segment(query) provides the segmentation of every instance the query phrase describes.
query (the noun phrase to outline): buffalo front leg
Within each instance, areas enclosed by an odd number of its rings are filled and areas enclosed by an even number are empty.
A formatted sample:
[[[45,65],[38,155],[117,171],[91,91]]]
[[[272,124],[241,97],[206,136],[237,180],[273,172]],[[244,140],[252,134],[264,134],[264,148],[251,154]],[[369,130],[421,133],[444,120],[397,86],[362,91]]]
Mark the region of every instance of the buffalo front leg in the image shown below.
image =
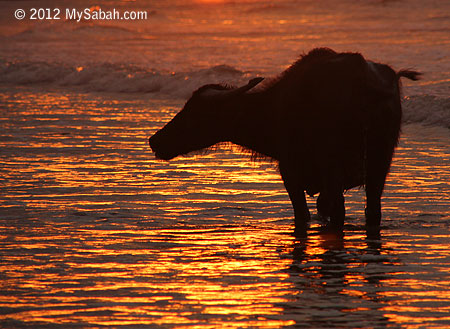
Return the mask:
[[[295,231],[295,236],[302,236],[306,235],[307,223],[310,218],[310,213],[307,204],[304,192],[298,176],[293,169],[280,165],[280,172],[286,189],[288,193],[293,206],[294,211]]]

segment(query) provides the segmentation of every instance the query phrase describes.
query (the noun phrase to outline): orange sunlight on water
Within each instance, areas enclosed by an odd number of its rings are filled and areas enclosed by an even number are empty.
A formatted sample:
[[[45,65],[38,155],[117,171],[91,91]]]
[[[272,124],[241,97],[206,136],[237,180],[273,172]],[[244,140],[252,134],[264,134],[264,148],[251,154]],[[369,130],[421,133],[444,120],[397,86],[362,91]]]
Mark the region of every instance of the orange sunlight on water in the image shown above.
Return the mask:
[[[448,49],[450,24],[448,16],[450,2],[435,0],[383,1],[294,1],[240,0],[112,1],[87,5],[92,10],[146,11],[148,18],[132,20],[65,20],[63,6],[78,8],[87,1],[58,1],[62,19],[29,19],[36,1],[0,1],[0,134],[0,329],[32,328],[187,328],[450,328],[450,138]],[[147,139],[171,119],[197,87],[214,82],[240,86],[257,76],[266,77],[265,83],[291,65],[302,53],[323,46],[339,51],[361,52],[365,58],[391,65],[395,70],[411,67],[425,73],[420,81],[403,81],[405,123],[382,200],[383,219],[380,236],[367,234],[364,224],[364,189],[345,192],[346,214],[343,237],[322,230],[326,223],[316,214],[314,197],[306,198],[312,215],[307,238],[294,238],[293,210],[275,163],[263,160],[254,162],[238,148],[225,144],[203,155],[186,155],[167,162],[155,160]],[[18,6],[26,11],[25,19],[19,20],[14,17]]]
[[[147,144],[148,136],[170,119],[180,105],[175,102],[153,102],[139,96],[119,100],[85,95],[30,93],[1,97],[5,110],[0,117],[4,130],[0,140],[2,168],[0,242],[2,249],[0,307],[8,311],[0,316],[0,321],[18,321],[32,326],[84,324],[88,327],[105,326],[173,325],[179,328],[277,328],[302,324],[323,327],[336,323],[361,323],[371,327],[408,324],[411,329],[432,321],[448,321],[450,294],[448,232],[445,228],[449,204],[442,191],[447,191],[449,151],[446,144],[435,140],[432,134],[419,140],[413,138],[414,127],[407,127],[388,182],[383,205],[385,219],[381,240],[367,240],[363,225],[363,191],[351,191],[346,194],[348,219],[343,240],[320,233],[322,224],[314,212],[309,237],[304,240],[293,239],[292,207],[273,163],[256,163],[228,148],[202,156],[178,158],[169,163],[153,160]],[[433,214],[427,213],[426,195],[433,201]],[[308,198],[312,210],[315,200]]]

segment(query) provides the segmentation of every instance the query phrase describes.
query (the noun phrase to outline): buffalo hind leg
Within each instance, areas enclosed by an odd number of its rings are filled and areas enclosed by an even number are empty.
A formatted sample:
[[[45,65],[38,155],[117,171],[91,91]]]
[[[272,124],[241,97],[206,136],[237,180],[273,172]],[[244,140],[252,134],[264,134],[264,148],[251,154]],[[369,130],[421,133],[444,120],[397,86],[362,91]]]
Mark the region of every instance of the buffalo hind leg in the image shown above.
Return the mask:
[[[307,223],[310,218],[310,213],[307,204],[304,192],[302,186],[298,177],[293,170],[284,166],[280,164],[280,172],[286,189],[288,193],[293,206],[294,212],[295,230],[294,235],[301,237],[306,235]]]
[[[333,231],[337,231],[339,232],[343,230],[344,223],[345,217],[345,200],[343,195],[341,191],[338,192],[333,194],[332,201],[333,202],[330,215],[330,227]]]
[[[387,173],[387,170],[383,168],[372,168],[372,170],[368,169],[366,181],[366,206],[365,211],[366,223],[366,227],[372,229],[380,227],[382,214],[381,213],[381,198],[384,187],[386,177]]]
[[[321,192],[318,197],[316,202],[316,206],[319,217],[323,220],[325,220],[329,218],[331,213],[329,199],[326,194],[327,193]]]
[[[343,191],[340,184],[334,179],[329,180],[328,186],[324,192],[324,199],[327,201],[322,203],[322,199],[319,203],[322,209],[325,208],[329,215],[330,221],[328,227],[331,231],[341,232],[343,229],[345,217],[345,200],[343,195]]]
[[[327,193],[321,192],[318,197],[316,202],[318,215],[323,221],[327,221],[328,218],[330,218],[330,226],[335,230],[341,230],[344,224],[345,214],[345,200],[342,193],[335,193],[332,199]]]
[[[318,211],[320,213],[328,214],[330,221],[326,228],[335,232],[342,232],[345,218],[345,200],[343,194],[343,186],[341,170],[337,160],[336,162],[329,162],[329,168],[327,168],[327,174],[325,177],[323,189],[317,201]]]
[[[381,214],[381,199],[387,175],[390,167],[394,145],[386,145],[383,147],[374,148],[369,145],[367,157],[366,191],[366,206],[365,210],[366,226],[368,230],[378,230],[381,223],[382,212]]]

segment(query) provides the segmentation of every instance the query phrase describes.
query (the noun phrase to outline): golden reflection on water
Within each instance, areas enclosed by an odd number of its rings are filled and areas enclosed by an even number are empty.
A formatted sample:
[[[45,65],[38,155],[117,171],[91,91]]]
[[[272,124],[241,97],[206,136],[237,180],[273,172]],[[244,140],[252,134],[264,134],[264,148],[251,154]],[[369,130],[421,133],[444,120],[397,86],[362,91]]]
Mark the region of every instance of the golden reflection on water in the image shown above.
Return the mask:
[[[180,105],[139,99],[110,100],[106,97],[29,93],[14,96],[1,94],[0,101],[6,110],[0,114],[3,130],[0,135],[2,174],[0,181],[0,246],[1,257],[0,306],[4,311],[0,317],[0,323],[66,325],[83,323],[87,326],[168,325],[178,328],[276,328],[295,325],[327,328],[338,322],[348,327],[355,323],[370,327],[405,325],[412,328],[428,323],[446,323],[450,309],[450,261],[448,223],[450,181],[448,139],[431,134],[416,136],[415,127],[407,127],[387,183],[383,206],[385,216],[381,240],[367,240],[363,225],[363,191],[351,191],[346,194],[347,222],[345,239],[324,235],[314,210],[308,239],[296,241],[290,234],[293,229],[291,206],[274,164],[255,163],[228,147],[205,156],[179,158],[169,163],[153,160],[146,139],[167,121]],[[308,198],[312,210],[316,200]]]
[[[56,323],[68,323],[74,321],[85,321],[99,325],[132,324],[162,324],[166,323],[195,324],[199,320],[191,320],[185,316],[196,314],[197,305],[201,304],[201,316],[214,315],[233,315],[234,320],[225,322],[229,328],[250,327],[256,324],[262,328],[268,328],[291,324],[288,320],[274,320],[266,321],[264,317],[252,322],[246,320],[263,314],[267,316],[280,313],[282,309],[273,305],[288,300],[282,296],[292,288],[290,283],[282,281],[289,276],[280,271],[290,263],[289,259],[279,262],[272,249],[258,243],[267,239],[264,232],[254,231],[247,234],[240,232],[224,232],[185,230],[156,230],[140,231],[138,236],[132,240],[117,238],[122,235],[135,236],[136,230],[80,230],[70,237],[58,237],[77,241],[82,239],[91,242],[86,245],[70,246],[70,254],[66,260],[58,254],[54,255],[52,263],[62,262],[75,273],[71,274],[69,279],[60,274],[39,276],[20,284],[20,288],[35,291],[43,291],[50,297],[36,298],[33,302],[16,300],[16,306],[37,307],[41,304],[45,304],[49,311],[22,311],[15,318],[19,320],[47,321],[55,317]],[[79,305],[90,304],[90,300],[95,303],[115,304],[119,302],[130,306],[121,306],[89,307],[88,312],[93,313],[111,312],[121,317],[120,321],[97,315],[93,321],[91,316],[76,315],[76,310]],[[141,240],[165,243],[176,241],[181,246],[185,246],[183,252],[173,249],[153,250],[146,248],[130,249]],[[59,246],[55,244],[37,243],[27,240],[22,242],[22,248],[34,251],[34,257],[46,255],[37,251]],[[109,257],[115,258],[126,257],[147,259],[147,262],[129,263],[118,263],[114,261],[98,263],[98,257]],[[146,290],[147,295],[156,294],[160,295],[146,297],[114,296],[116,291],[135,289]],[[81,297],[65,296],[68,288],[49,288],[46,283],[59,283],[63,286],[72,286],[72,293],[83,292]],[[139,313],[151,318],[147,321],[136,319],[136,315],[122,318],[121,314],[135,314],[136,306],[140,309]],[[7,272],[20,273],[23,269],[8,265]],[[249,241],[251,249],[237,248],[244,241]],[[44,271],[41,266],[28,267],[28,271]],[[80,283],[87,279],[96,281],[94,285],[84,285]],[[5,307],[10,306],[11,300],[3,300],[0,306]],[[162,307],[152,306],[162,301],[168,301]],[[95,293],[96,297],[89,297],[91,291]],[[181,262],[176,261],[176,257],[183,257]],[[55,299],[59,300],[57,304],[50,302]],[[121,248],[111,247],[110,243]],[[102,268],[105,272],[96,272]],[[135,278],[142,278],[134,283]],[[102,292],[110,292],[104,296]]]

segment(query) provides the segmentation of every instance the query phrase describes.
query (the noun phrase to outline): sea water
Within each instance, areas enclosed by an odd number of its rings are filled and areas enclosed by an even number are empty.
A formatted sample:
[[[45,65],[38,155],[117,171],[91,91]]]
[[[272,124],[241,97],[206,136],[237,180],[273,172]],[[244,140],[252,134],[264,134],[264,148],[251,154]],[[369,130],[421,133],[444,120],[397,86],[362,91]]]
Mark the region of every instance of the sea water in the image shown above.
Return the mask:
[[[149,2],[107,1],[99,4],[104,10],[146,10],[147,20],[126,21],[16,20],[13,15],[16,9],[45,8],[91,8],[90,1],[1,2],[0,14],[0,328],[280,328],[284,327],[345,328],[439,328],[450,327],[450,122],[449,3],[441,1],[264,1],[174,1]],[[320,45],[340,51],[359,51],[367,58],[401,68],[414,68],[424,73],[421,82],[403,81],[403,129],[383,198],[383,220],[380,238],[367,238],[364,228],[364,191],[356,189],[346,192],[346,223],[342,240],[322,234],[314,206],[316,198],[307,198],[313,216],[307,239],[293,238],[293,210],[274,163],[266,161],[255,162],[232,147],[224,147],[203,156],[185,156],[166,162],[155,160],[147,139],[175,115],[195,88],[208,83],[243,84],[255,76],[273,77],[289,66],[298,56]]]

